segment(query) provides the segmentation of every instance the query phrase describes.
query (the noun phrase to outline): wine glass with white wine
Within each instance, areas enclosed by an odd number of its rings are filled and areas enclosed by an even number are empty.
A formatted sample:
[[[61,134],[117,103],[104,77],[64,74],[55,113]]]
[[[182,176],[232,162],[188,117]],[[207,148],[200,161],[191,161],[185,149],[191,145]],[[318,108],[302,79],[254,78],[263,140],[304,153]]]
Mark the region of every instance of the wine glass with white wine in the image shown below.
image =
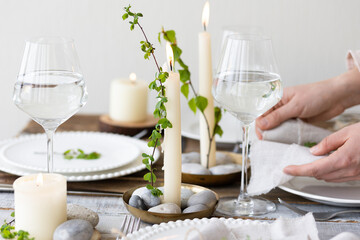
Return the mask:
[[[53,136],[58,126],[67,120],[86,104],[87,98],[87,92],[73,40],[61,37],[41,37],[27,40],[20,71],[14,89],[13,100],[16,106],[29,115],[35,121],[43,127],[47,136],[47,172],[53,172]]]
[[[216,74],[213,83],[213,95],[215,100],[225,109],[239,120],[242,124],[243,132],[242,167],[240,193],[237,198],[225,198],[220,201],[217,211],[228,216],[248,216],[264,214],[275,210],[276,208],[274,203],[262,198],[248,196],[247,191],[247,178],[246,178],[249,147],[249,128],[256,118],[260,116],[279,102],[282,96],[282,86],[280,76],[277,69],[275,59],[273,53],[271,40],[259,35],[232,34],[227,37],[223,47],[222,54]]]

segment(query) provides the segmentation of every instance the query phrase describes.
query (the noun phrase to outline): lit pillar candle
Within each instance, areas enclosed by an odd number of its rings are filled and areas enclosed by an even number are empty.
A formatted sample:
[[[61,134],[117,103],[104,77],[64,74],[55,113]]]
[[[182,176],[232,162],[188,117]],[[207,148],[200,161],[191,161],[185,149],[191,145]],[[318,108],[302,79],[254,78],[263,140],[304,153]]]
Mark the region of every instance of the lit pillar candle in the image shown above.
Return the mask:
[[[136,80],[136,76],[133,72],[129,77],[129,79],[115,79],[111,82],[110,93],[110,118],[116,121],[125,122],[142,122],[146,120],[147,116],[147,105],[148,87],[145,82],[140,80]]]
[[[167,101],[165,104],[168,119],[172,124],[172,128],[165,129],[164,150],[164,202],[169,203],[174,203],[181,207],[181,124],[180,101],[180,78],[179,74],[172,71],[173,61],[173,54],[171,46],[168,42],[166,48],[170,69],[169,76],[164,84],[165,85]]]
[[[31,237],[35,237],[36,240],[47,240],[52,239],[53,233],[58,226],[67,220],[67,205],[66,201],[67,191],[66,179],[64,176],[57,174],[39,174],[37,175],[30,175],[21,177],[16,180],[13,185],[14,190],[15,208],[15,214],[16,220],[15,224],[16,230],[21,230],[28,231]]]
[[[205,115],[209,124],[210,132],[211,136],[213,134],[215,121],[214,110],[214,103],[211,88],[212,90],[212,72],[211,49],[211,43],[210,34],[206,32],[206,28],[208,23],[209,15],[209,2],[206,2],[204,6],[202,17],[202,22],[204,27],[204,31],[199,34],[199,94],[204,97],[206,97],[208,101],[208,105],[204,112],[204,116]],[[208,129],[205,119],[201,113],[200,115],[200,144],[201,164],[205,167],[212,167],[216,165],[216,151],[215,140],[212,141],[211,146],[210,153],[209,148],[210,143]],[[209,161],[207,157],[209,152]]]

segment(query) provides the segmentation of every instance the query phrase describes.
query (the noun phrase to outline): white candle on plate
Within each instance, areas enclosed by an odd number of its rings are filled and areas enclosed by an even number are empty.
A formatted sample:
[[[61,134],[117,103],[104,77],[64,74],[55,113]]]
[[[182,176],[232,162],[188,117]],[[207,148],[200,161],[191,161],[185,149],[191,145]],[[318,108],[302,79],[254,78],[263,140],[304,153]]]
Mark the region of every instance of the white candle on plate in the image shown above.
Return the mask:
[[[164,202],[169,203],[174,203],[181,207],[181,123],[180,100],[180,78],[179,74],[172,71],[173,61],[174,57],[170,43],[167,42],[166,50],[170,67],[169,77],[167,79],[165,83],[166,96],[168,101],[165,103],[168,119],[172,124],[172,128],[165,129],[164,150]]]
[[[21,230],[28,231],[33,238],[34,236],[36,240],[47,240],[52,239],[53,233],[57,227],[59,225],[67,220],[67,190],[66,179],[64,176],[57,174],[39,174],[24,176],[16,179],[13,185],[14,190],[15,208],[15,216],[16,220],[15,224],[16,230]]]
[[[136,73],[131,73],[128,79],[115,79],[111,82],[110,93],[110,109],[109,114],[111,119],[122,122],[142,122],[146,120],[147,116],[147,106],[148,86],[144,81],[136,79]]]
[[[199,34],[199,90],[199,94],[204,97],[206,97],[208,101],[208,105],[204,112],[209,125],[211,137],[213,134],[215,122],[214,109],[214,102],[211,89],[212,89],[212,71],[211,48],[211,41],[210,34],[205,30],[208,24],[209,16],[209,2],[207,1],[204,6],[202,17],[202,22],[204,27],[204,31]],[[211,148],[209,153],[209,147],[210,143],[208,126],[203,115],[200,113],[200,144],[201,164],[205,167],[212,167],[216,165],[216,152],[215,139],[211,143]],[[208,153],[209,155],[209,161],[208,158]]]

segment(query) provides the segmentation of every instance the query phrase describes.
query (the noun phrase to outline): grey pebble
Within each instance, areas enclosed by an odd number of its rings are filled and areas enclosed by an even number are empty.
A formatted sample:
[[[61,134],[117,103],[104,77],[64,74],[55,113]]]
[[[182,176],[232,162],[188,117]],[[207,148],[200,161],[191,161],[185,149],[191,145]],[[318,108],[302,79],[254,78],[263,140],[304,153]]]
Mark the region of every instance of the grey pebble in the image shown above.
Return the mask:
[[[153,207],[148,210],[150,212],[162,213],[175,214],[179,214],[181,213],[181,209],[180,208],[177,204],[171,203],[166,203]]]
[[[161,201],[160,197],[155,197],[157,196],[152,195],[151,191],[147,189],[147,191],[145,192],[140,196],[144,202],[144,204],[145,204],[147,208],[150,208],[158,205],[162,202]]]
[[[97,213],[92,210],[82,206],[74,204],[68,204],[67,207],[67,220],[77,219],[81,219],[90,222],[93,227],[95,228],[99,222],[99,217]]]
[[[137,195],[132,195],[129,200],[129,205],[138,209],[145,210],[147,210],[147,208],[142,198]]]
[[[195,204],[197,205],[193,205],[188,207],[183,210],[183,213],[190,213],[197,212],[209,209],[210,208],[203,204]]]
[[[209,169],[212,174],[215,175],[222,175],[229,174],[242,171],[241,170],[241,165],[237,164],[228,164],[224,165],[221,165],[215,166]]]
[[[182,156],[182,163],[200,163],[200,153],[198,152],[190,152],[188,153],[183,153]]]
[[[188,207],[191,206],[199,204],[201,204],[205,205],[210,208],[214,207],[217,201],[216,196],[213,192],[208,190],[204,190],[191,196],[188,201],[187,204]]]
[[[181,190],[181,208],[183,209],[187,207],[187,203],[188,199],[195,193],[192,190],[184,187],[182,187]],[[159,187],[159,191],[160,189],[164,194],[164,187]]]
[[[184,173],[200,175],[211,175],[211,172],[205,167],[200,164],[196,163],[184,163],[186,164],[182,164],[182,172]]]
[[[231,157],[228,155],[222,152],[216,152],[216,165],[231,164],[233,164],[234,163]]]
[[[80,219],[72,219],[74,220],[69,220],[63,223],[57,227],[53,235],[53,240],[90,240],[93,234],[94,229],[90,222]]]

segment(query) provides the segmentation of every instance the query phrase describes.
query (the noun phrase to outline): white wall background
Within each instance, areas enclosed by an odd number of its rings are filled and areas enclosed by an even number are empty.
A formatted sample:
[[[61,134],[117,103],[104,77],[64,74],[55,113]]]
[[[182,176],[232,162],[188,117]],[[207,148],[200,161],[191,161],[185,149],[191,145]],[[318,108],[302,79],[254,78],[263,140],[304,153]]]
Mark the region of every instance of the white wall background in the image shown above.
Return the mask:
[[[0,0],[0,139],[12,136],[21,129],[28,120],[26,115],[15,107],[12,101],[12,92],[21,61],[25,39],[32,36],[45,35],[62,35],[72,37],[75,41],[89,93],[89,102],[81,112],[92,113],[106,113],[108,109],[108,96],[110,80],[116,77],[126,77],[131,72],[136,72],[139,77],[148,81],[153,78],[155,69],[153,63],[143,60],[139,46],[142,36],[138,30],[130,32],[129,25],[121,19],[123,7],[131,1],[107,0]],[[273,40],[279,67],[285,86],[307,83],[329,78],[345,71],[344,58],[347,50],[360,48],[360,1],[355,0],[210,0],[211,13],[208,30],[212,34],[213,48],[213,62],[215,67],[219,56],[219,49],[223,27],[231,25],[260,26]],[[202,30],[201,21],[201,13],[204,0],[137,0],[132,2],[134,10],[143,13],[145,17],[141,21],[152,42],[156,43],[156,37],[162,26],[176,30],[180,47],[184,50],[183,57],[190,67],[194,82],[197,82],[197,33]],[[164,62],[164,48],[156,44],[160,61]],[[152,109],[151,102],[148,109]]]

